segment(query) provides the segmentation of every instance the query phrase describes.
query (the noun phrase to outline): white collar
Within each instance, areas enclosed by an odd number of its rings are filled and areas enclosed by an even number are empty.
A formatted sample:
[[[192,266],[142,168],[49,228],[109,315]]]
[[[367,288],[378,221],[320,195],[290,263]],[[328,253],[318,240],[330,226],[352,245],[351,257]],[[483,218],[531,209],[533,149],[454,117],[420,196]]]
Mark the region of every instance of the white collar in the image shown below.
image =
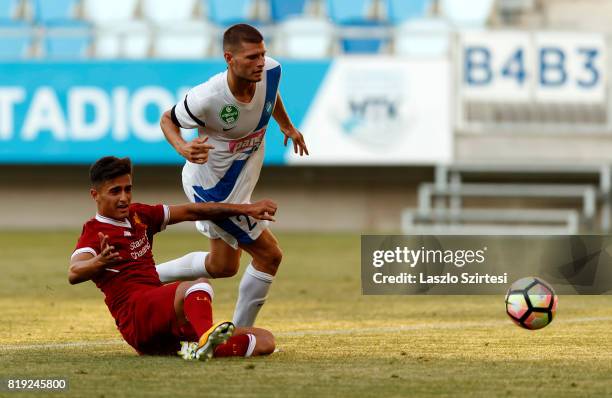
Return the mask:
[[[98,221],[104,223],[110,224],[116,226],[127,228],[131,228],[131,225],[128,219],[124,219],[124,221],[120,221],[100,215],[100,214],[96,213],[95,218]]]

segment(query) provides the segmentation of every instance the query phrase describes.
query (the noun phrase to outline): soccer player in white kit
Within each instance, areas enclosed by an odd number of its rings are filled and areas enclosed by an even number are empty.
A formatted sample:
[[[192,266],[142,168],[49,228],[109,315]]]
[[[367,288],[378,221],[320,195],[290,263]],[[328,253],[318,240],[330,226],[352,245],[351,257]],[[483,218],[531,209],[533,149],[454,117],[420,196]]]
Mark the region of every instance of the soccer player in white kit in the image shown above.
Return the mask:
[[[227,70],[212,77],[207,81],[193,88],[174,107],[163,114],[160,125],[167,140],[186,161],[182,175],[184,189],[189,200],[196,202],[250,203],[252,192],[258,180],[264,157],[264,137],[271,116],[275,119],[285,137],[285,146],[291,140],[296,153],[303,155],[308,153],[302,134],[294,127],[286,112],[278,90],[281,74],[281,66],[277,61],[265,56],[266,50],[261,32],[249,25],[239,24],[228,28],[223,37],[223,47]],[[237,273],[242,249],[253,257],[241,280],[233,321],[236,326],[247,327],[253,325],[259,310],[265,301],[270,287],[282,258],[282,252],[276,239],[267,227],[269,222],[242,215],[219,221],[197,221],[196,228],[211,239],[210,252],[195,252],[156,267],[162,281],[201,277],[216,278],[233,276]],[[180,128],[198,128],[198,137],[188,143],[181,137]]]

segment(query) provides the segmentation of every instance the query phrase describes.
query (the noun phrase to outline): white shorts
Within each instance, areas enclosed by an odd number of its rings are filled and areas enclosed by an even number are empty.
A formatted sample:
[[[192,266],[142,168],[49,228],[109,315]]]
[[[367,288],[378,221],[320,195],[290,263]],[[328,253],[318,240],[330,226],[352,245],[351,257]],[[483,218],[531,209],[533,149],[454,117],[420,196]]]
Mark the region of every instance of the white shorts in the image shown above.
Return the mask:
[[[196,229],[201,233],[211,239],[222,239],[236,250],[239,244],[248,244],[253,243],[268,226],[269,222],[265,220],[258,220],[245,215],[239,215],[222,220],[212,221],[196,221]],[[183,172],[183,187],[186,195],[192,203],[204,202],[196,193],[193,187],[198,184],[190,174]],[[250,193],[248,198],[231,203],[250,203]]]
[[[239,244],[246,244],[253,243],[268,226],[268,221],[264,220],[257,220],[244,215],[243,216],[233,217],[226,219],[221,222],[203,221],[196,221],[196,229],[201,233],[211,239],[222,239],[236,250]]]

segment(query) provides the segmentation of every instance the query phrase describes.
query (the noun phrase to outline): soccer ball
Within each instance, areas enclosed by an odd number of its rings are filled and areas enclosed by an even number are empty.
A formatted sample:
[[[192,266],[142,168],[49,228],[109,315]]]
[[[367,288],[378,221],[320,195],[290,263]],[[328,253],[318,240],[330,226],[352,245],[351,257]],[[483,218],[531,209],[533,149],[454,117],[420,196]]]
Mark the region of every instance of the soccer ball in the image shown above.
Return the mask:
[[[509,316],[517,325],[530,330],[540,329],[551,323],[555,315],[558,299],[552,288],[548,283],[537,277],[527,277],[518,280],[512,284],[505,297],[506,311]]]

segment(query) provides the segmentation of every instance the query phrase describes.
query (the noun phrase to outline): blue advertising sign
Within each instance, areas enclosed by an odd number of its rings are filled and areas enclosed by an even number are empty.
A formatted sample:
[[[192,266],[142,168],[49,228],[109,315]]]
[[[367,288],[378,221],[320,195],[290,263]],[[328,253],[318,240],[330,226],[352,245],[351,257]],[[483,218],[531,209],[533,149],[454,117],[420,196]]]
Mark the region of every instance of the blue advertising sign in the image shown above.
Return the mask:
[[[0,164],[88,164],[104,155],[129,156],[137,164],[179,164],[184,161],[165,140],[159,126],[160,116],[183,97],[187,90],[226,68],[223,60],[209,60],[200,62],[170,62],[158,61],[128,62],[124,61],[67,63],[59,62],[17,62],[0,64]],[[286,107],[295,125],[299,127],[329,67],[329,62],[294,62],[283,62],[283,75],[280,88]],[[265,164],[284,164],[287,149],[283,145],[283,138],[275,122],[271,122],[267,133]],[[193,137],[195,132],[185,132],[187,137]]]

